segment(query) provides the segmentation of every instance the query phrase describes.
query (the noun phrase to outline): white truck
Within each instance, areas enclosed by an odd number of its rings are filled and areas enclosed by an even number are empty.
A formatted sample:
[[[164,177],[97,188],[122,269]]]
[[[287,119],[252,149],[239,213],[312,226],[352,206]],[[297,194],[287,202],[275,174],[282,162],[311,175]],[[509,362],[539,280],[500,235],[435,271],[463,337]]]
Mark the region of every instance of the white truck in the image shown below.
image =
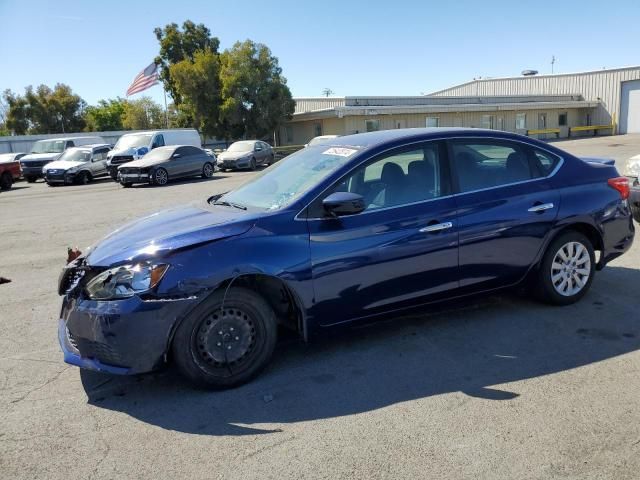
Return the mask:
[[[180,145],[194,146],[200,148],[201,142],[198,132],[194,129],[168,129],[166,130],[156,130],[136,132],[125,134],[120,137],[111,152],[109,152],[107,159],[107,168],[110,175],[113,180],[117,181],[117,177],[118,167],[124,164],[141,158],[147,153],[155,148],[163,146]]]

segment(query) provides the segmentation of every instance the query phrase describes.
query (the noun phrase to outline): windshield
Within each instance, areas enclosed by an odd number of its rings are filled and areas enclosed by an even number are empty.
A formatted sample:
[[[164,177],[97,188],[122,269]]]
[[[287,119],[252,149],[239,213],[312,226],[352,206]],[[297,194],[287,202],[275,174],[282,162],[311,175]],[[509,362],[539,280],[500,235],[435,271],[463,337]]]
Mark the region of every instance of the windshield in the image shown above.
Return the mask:
[[[217,199],[217,202],[226,202],[238,205],[255,207],[270,210],[280,209],[290,204],[331,174],[348,162],[357,149],[353,147],[330,147],[319,145],[301,150],[291,155],[262,172],[247,183]]]
[[[173,148],[157,148],[143,156],[144,160],[165,160],[169,159],[172,154],[174,153],[175,149]]]
[[[123,150],[131,148],[138,148],[146,146],[148,147],[150,143],[153,134],[132,134],[128,135],[125,135],[120,138],[114,146],[114,150]]]
[[[227,151],[232,152],[242,152],[253,151],[254,142],[250,142],[243,141],[239,142],[236,142],[231,145],[228,149]]]
[[[69,161],[82,162],[86,162],[90,161],[91,157],[91,150],[84,150],[68,149],[57,159],[60,161]]]
[[[34,144],[32,148],[31,153],[37,154],[40,153],[59,153],[64,151],[65,141],[63,140],[47,140],[45,141],[39,141]]]

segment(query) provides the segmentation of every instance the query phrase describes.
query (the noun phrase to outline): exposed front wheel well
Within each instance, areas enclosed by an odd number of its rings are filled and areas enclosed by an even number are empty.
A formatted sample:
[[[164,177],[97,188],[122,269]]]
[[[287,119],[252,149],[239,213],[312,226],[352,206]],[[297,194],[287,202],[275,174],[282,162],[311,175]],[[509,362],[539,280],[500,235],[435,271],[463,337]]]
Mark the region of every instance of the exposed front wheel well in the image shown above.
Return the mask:
[[[289,287],[281,280],[275,277],[263,274],[243,274],[228,280],[221,283],[216,290],[221,289],[225,289],[230,286],[247,288],[261,295],[269,304],[275,313],[279,324],[290,330],[297,332],[300,336],[304,336],[302,309],[295,295]]]

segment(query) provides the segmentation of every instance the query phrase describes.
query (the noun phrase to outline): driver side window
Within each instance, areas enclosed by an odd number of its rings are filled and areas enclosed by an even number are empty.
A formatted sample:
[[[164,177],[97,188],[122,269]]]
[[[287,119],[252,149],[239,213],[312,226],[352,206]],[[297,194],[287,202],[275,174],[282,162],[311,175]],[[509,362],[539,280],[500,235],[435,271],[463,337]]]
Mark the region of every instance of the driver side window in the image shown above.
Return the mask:
[[[151,148],[154,149],[158,147],[165,146],[164,138],[163,135],[159,134],[157,135],[156,135],[153,141]]]
[[[333,191],[346,191],[364,196],[365,211],[398,206],[429,200],[450,194],[449,176],[444,153],[444,144],[440,142],[429,142],[415,146],[405,147],[378,157],[357,169],[333,187]]]

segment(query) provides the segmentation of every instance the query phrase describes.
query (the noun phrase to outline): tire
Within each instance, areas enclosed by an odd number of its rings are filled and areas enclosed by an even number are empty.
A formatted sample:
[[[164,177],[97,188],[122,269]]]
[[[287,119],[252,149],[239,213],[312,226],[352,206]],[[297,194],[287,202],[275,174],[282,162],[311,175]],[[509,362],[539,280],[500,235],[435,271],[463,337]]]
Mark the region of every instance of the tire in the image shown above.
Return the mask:
[[[206,162],[203,166],[202,174],[202,178],[208,179],[213,177],[215,169],[213,165],[209,162]]]
[[[559,236],[549,245],[538,270],[538,296],[541,301],[554,305],[567,305],[575,303],[587,293],[593,281],[596,266],[594,249],[590,240],[580,232],[570,231]]]
[[[274,155],[272,155],[267,159],[266,164],[268,166],[272,165],[274,162]]]
[[[250,167],[249,167],[251,171],[255,171],[256,169],[256,162],[255,158],[252,158],[250,161]]]
[[[235,387],[248,381],[257,375],[268,363],[275,348],[277,337],[277,322],[274,312],[264,298],[250,290],[238,287],[231,287],[225,296],[225,289],[218,290],[200,305],[179,325],[172,343],[172,354],[179,370],[186,378],[199,387],[210,389],[219,389]]]
[[[13,179],[12,175],[8,172],[5,172],[0,178],[0,190],[9,190],[11,187],[13,183]]]
[[[169,179],[168,174],[168,173],[165,168],[160,167],[153,171],[152,176],[152,181],[151,183],[155,185],[163,186],[167,184]]]
[[[631,209],[632,215],[636,222],[640,223],[640,203],[631,203]]]
[[[29,183],[34,183],[37,179],[37,177],[31,176],[25,176],[26,181]]]
[[[81,184],[82,185],[87,185],[91,180],[91,176],[88,172],[84,171],[81,171],[78,175],[77,179],[77,183]]]

